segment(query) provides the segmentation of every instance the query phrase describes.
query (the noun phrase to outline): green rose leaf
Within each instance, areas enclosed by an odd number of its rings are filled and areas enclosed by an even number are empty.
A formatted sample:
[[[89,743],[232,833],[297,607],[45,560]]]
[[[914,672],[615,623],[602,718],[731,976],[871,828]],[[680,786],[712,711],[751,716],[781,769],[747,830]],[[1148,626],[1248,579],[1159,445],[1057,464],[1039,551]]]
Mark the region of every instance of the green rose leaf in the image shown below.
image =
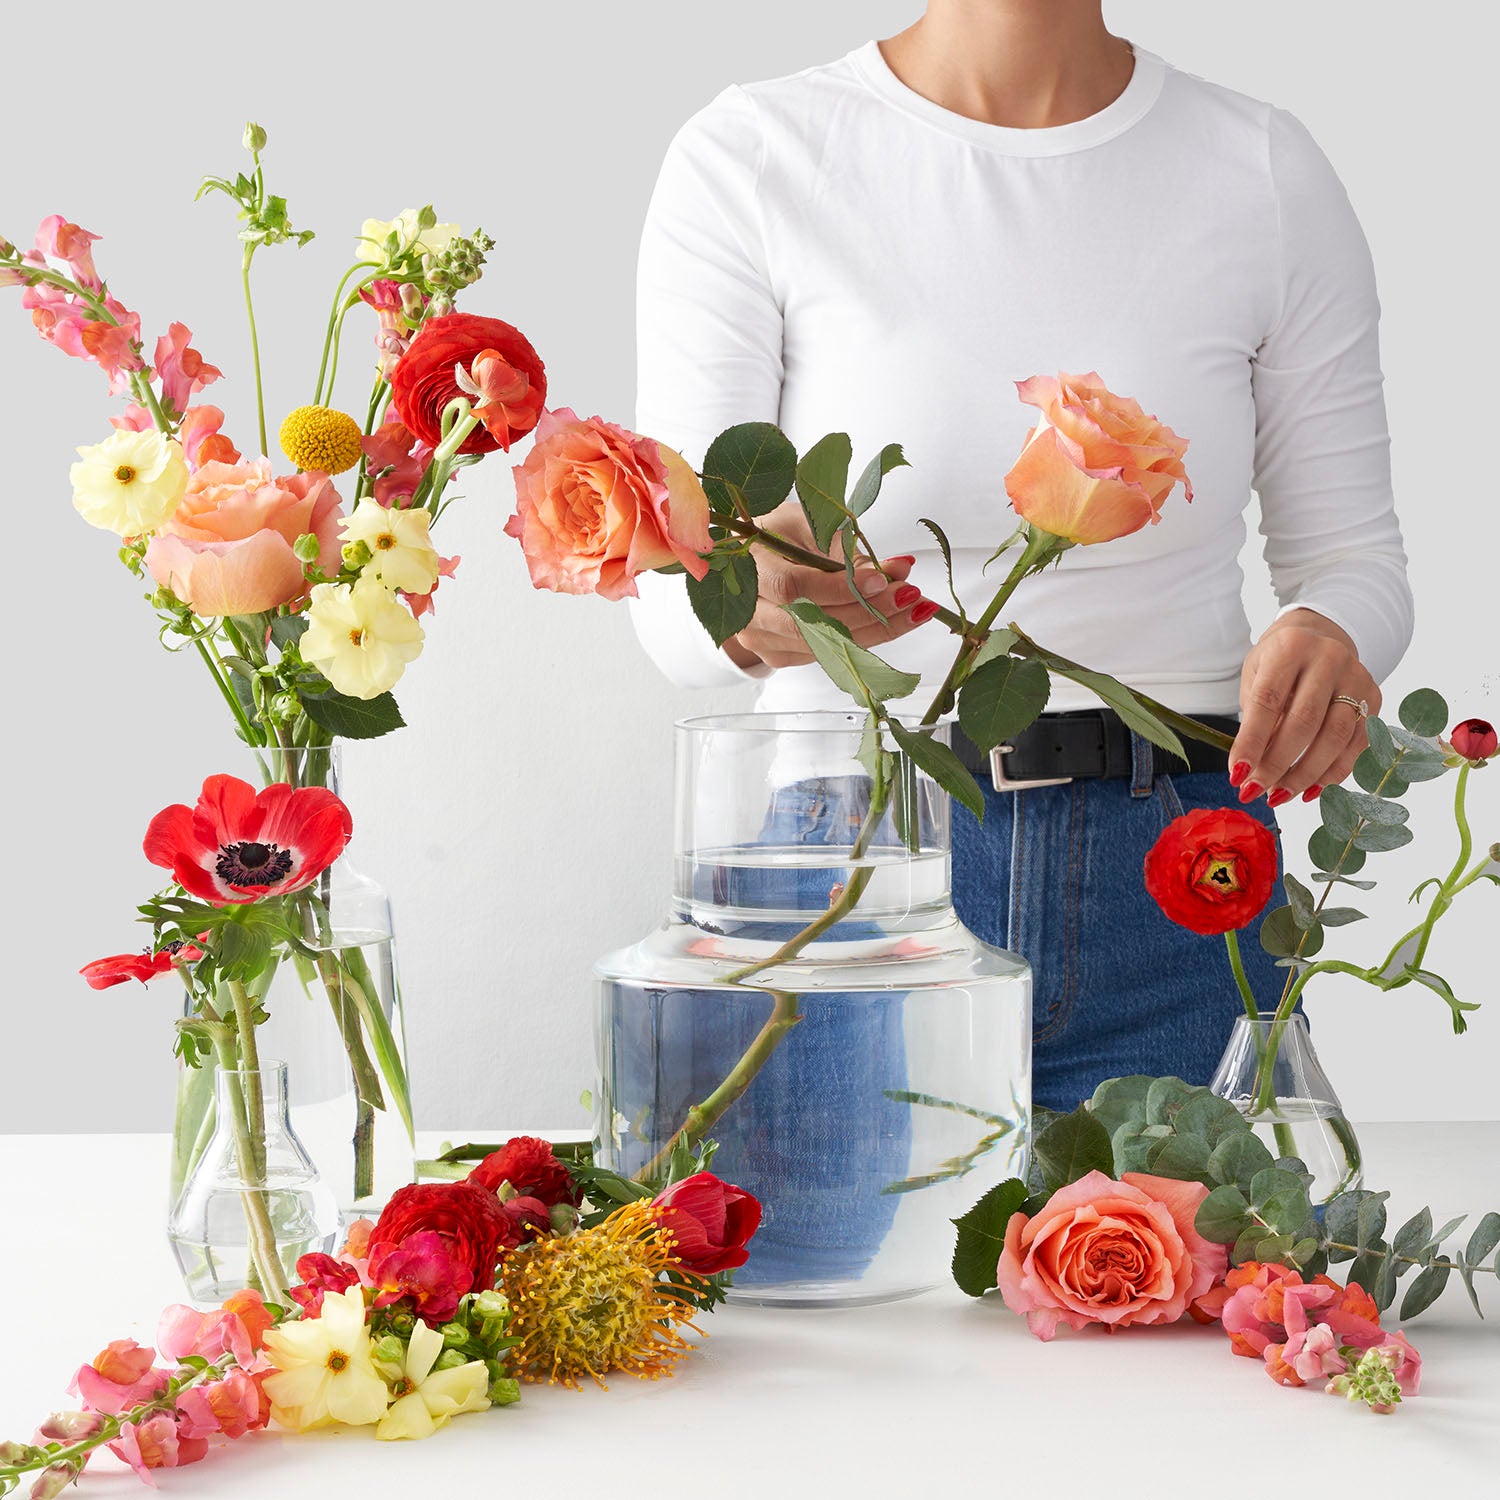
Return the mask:
[[[332,690],[315,697],[304,690],[299,698],[308,719],[331,735],[348,739],[371,739],[404,727],[405,722],[392,695],[388,692],[367,700],[350,697]]]
[[[1448,705],[1441,695],[1431,688],[1424,688],[1413,691],[1402,700],[1398,710],[1398,716],[1402,725],[1413,734],[1428,738],[1440,735],[1447,726],[1449,714]]]
[[[998,1263],[1004,1244],[1006,1227],[1011,1217],[1028,1198],[1027,1184],[1014,1178],[1002,1182],[988,1192],[964,1215],[953,1221],[958,1231],[952,1266],[953,1279],[966,1294],[978,1298],[995,1287]]]
[[[270,627],[270,638],[280,651],[285,651],[287,647],[298,642],[308,627],[308,621],[305,615],[287,615],[275,617]]]
[[[863,515],[873,504],[879,495],[883,478],[896,467],[909,466],[900,444],[888,444],[869,462],[859,476],[849,500],[849,509],[855,517]]]
[[[1080,1105],[1075,1111],[1056,1120],[1035,1138],[1033,1150],[1048,1191],[1052,1192],[1097,1170],[1110,1177],[1114,1171],[1114,1152],[1109,1133],[1101,1122],[1090,1113],[1086,1105]]]
[[[973,813],[976,818],[983,820],[985,808],[983,792],[973,777],[949,746],[918,730],[909,729],[895,719],[888,721],[891,731],[902,751],[945,790]]]
[[[757,422],[736,425],[719,434],[708,447],[702,474],[704,488],[716,513],[731,515],[736,511],[736,491],[751,516],[763,515],[778,506],[791,491],[797,466],[796,448],[773,423]]]
[[[1186,753],[1177,734],[1144,706],[1128,686],[1105,674],[1062,662],[1045,651],[1038,650],[1033,658],[1042,662],[1053,672],[1071,679],[1096,693],[1131,728],[1153,743],[1186,760]]]
[[[802,458],[795,468],[795,487],[818,549],[826,552],[830,547],[834,536],[849,514],[845,499],[852,446],[847,433],[831,433],[820,439]]]
[[[868,708],[876,703],[908,696],[920,685],[920,675],[902,672],[853,642],[846,630],[810,601],[798,601],[787,606],[811,652],[836,686]]]
[[[749,625],[757,608],[758,572],[754,558],[748,552],[723,555],[723,566],[713,566],[701,581],[688,575],[686,585],[689,600],[695,614],[718,648]]]
[[[1040,662],[1000,655],[971,671],[960,692],[958,703],[959,721],[964,731],[981,750],[988,751],[1019,733],[1036,720],[1045,707],[1050,691],[1050,674]]]
[[[1243,1193],[1235,1185],[1227,1184],[1212,1190],[1200,1206],[1195,1217],[1195,1228],[1205,1239],[1218,1244],[1233,1244],[1251,1226],[1248,1220],[1249,1205]]]
[[[933,535],[944,561],[949,591],[954,603],[955,609],[961,618],[966,619],[962,603],[957,593],[954,581],[951,543],[941,526],[930,518],[922,517],[918,522]],[[1015,638],[1012,634],[1009,639],[1013,642]],[[971,672],[974,663],[970,665]]]

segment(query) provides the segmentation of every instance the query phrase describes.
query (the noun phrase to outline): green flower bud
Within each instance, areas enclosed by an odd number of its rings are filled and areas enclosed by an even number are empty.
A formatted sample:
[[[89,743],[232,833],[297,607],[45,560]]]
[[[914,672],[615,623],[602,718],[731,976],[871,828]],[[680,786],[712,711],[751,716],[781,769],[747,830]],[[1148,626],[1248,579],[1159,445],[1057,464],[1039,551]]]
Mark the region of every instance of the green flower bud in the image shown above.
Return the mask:
[[[0,1441],[0,1464],[15,1466],[28,1461],[33,1453],[32,1449],[27,1445],[12,1441]]]
[[[577,1209],[567,1203],[560,1203],[551,1207],[549,1215],[554,1234],[569,1234],[577,1227],[580,1217]]]
[[[520,1399],[519,1381],[515,1378],[503,1375],[496,1375],[491,1380],[488,1392],[491,1402],[498,1407],[513,1404]]]
[[[274,696],[267,708],[267,715],[272,723],[286,726],[293,723],[302,711],[300,700],[292,692],[281,692]]]
[[[508,1319],[510,1308],[508,1299],[504,1293],[496,1290],[486,1290],[474,1297],[471,1313],[483,1321]]]
[[[368,544],[361,539],[344,544],[341,551],[342,559],[345,566],[352,570],[362,569],[371,559],[372,553]]]
[[[438,1371],[459,1368],[470,1362],[463,1353],[453,1349],[445,1349],[441,1355],[436,1360],[433,1368]]]
[[[435,293],[432,298],[428,310],[431,317],[443,316],[453,311],[453,299],[444,293]]]
[[[263,127],[254,122],[247,122],[243,135],[243,144],[245,149],[254,152],[259,152],[265,148],[267,141],[267,135]]]
[[[159,610],[177,612],[183,607],[172,591],[164,586],[159,586],[149,597],[149,601],[153,608]]]
[[[49,1466],[33,1484],[29,1492],[31,1500],[54,1500],[79,1478],[79,1471],[73,1463],[64,1462]]]
[[[417,214],[417,222],[421,229],[426,230],[434,227],[437,223],[436,213],[432,205],[428,204],[422,207]]]
[[[415,1326],[416,1319],[414,1313],[404,1309],[390,1314],[390,1325],[393,1331],[400,1337],[408,1340]]]
[[[506,1203],[519,1196],[518,1190],[507,1180],[501,1182],[496,1191],[501,1204]]]
[[[120,562],[136,577],[141,577],[143,573],[143,566],[140,552],[136,548],[129,546],[120,547],[118,554]]]
[[[471,1331],[465,1324],[457,1322],[450,1322],[438,1330],[442,1335],[445,1345],[450,1348],[461,1348],[467,1344],[471,1335]]]
[[[293,546],[294,555],[301,561],[305,563],[317,562],[322,547],[318,537],[311,533],[303,533],[298,536]]]
[[[373,1346],[371,1353],[373,1361],[384,1378],[393,1379],[403,1372],[406,1353],[406,1347],[400,1339],[391,1334],[386,1334]]]
[[[8,259],[14,256],[16,252],[16,247],[10,242],[2,236],[0,236],[0,258]]]

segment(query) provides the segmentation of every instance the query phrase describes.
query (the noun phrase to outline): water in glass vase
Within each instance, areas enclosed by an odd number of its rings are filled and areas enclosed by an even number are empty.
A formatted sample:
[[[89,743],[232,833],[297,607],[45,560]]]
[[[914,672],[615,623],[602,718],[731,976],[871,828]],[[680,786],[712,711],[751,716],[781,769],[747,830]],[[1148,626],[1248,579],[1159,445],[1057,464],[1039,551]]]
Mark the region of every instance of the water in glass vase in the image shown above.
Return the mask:
[[[679,730],[679,832],[673,913],[658,932],[600,962],[598,1149],[606,1165],[644,1180],[656,1176],[674,1138],[716,1140],[713,1171],[759,1197],[765,1218],[730,1294],[737,1301],[820,1305],[888,1300],[938,1285],[947,1277],[955,1218],[996,1182],[1024,1171],[1029,1097],[1030,977],[1023,960],[983,944],[959,924],[949,900],[946,799],[924,781],[912,802],[920,833],[915,854],[895,836],[889,817],[870,819],[870,783],[853,760],[862,720],[856,715],[769,715],[690,721]],[[861,894],[847,910],[839,900],[852,886]]]

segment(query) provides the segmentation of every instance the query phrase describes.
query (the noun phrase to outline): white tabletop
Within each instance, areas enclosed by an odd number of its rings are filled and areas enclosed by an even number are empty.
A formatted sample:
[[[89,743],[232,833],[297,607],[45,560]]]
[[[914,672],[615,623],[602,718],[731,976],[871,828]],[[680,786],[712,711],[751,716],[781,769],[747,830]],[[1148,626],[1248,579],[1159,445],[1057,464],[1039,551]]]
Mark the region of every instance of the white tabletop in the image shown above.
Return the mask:
[[[1041,1344],[993,1297],[977,1303],[950,1289],[883,1307],[826,1312],[729,1308],[703,1320],[710,1336],[673,1379],[650,1384],[619,1376],[607,1391],[525,1387],[520,1405],[466,1417],[423,1443],[377,1443],[367,1430],[261,1434],[214,1450],[202,1464],[159,1475],[163,1496],[514,1495],[656,1500],[666,1497],[926,1496],[963,1481],[985,1495],[1077,1497],[1207,1492],[1233,1500],[1272,1492],[1311,1493],[1320,1481],[1393,1494],[1461,1490],[1460,1479],[1484,1478],[1473,1494],[1493,1494],[1500,1463],[1500,1289],[1485,1277],[1486,1321],[1477,1320],[1457,1284],[1406,1330],[1424,1356],[1422,1395],[1384,1418],[1317,1391],[1278,1388],[1256,1362],[1231,1356],[1222,1333],[1192,1325],[1107,1336],[1093,1331]],[[0,1283],[4,1296],[5,1357],[0,1362],[0,1437],[27,1438],[42,1415],[69,1404],[63,1390],[73,1370],[114,1337],[151,1343],[159,1310],[182,1295],[163,1232],[164,1136],[0,1136]],[[1500,1207],[1500,1123],[1361,1126],[1369,1186],[1390,1187],[1393,1225],[1427,1202],[1438,1218]],[[146,1493],[107,1453],[92,1464],[80,1493],[105,1499]]]

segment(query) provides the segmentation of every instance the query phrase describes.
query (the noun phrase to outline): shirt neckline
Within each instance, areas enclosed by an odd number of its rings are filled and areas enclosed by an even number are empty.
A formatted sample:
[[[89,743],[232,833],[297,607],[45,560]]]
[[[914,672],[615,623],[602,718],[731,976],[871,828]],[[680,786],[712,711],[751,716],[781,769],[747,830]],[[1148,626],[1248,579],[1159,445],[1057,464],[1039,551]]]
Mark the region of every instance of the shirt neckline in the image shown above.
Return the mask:
[[[1021,157],[1047,157],[1084,150],[1111,140],[1138,122],[1154,105],[1164,86],[1167,65],[1159,56],[1133,44],[1134,68],[1125,89],[1105,108],[1080,120],[1053,127],[1020,128],[995,125],[953,112],[922,96],[902,82],[890,68],[874,39],[848,55],[856,70],[872,90],[903,111],[947,133],[1000,154]]]

